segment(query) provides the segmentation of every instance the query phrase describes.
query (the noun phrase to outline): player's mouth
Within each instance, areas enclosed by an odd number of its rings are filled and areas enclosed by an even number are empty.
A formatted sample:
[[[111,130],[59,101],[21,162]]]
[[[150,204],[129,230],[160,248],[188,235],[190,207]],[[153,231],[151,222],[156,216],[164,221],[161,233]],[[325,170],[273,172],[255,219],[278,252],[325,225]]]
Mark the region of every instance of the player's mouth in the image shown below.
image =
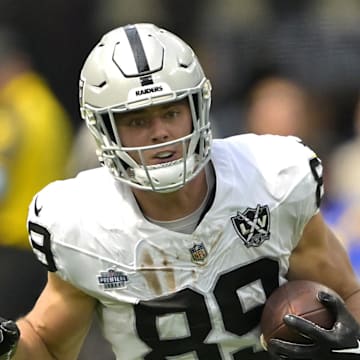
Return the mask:
[[[152,165],[168,162],[170,162],[178,159],[177,152],[173,150],[164,150],[159,152],[157,152],[152,158],[152,162],[151,160]]]

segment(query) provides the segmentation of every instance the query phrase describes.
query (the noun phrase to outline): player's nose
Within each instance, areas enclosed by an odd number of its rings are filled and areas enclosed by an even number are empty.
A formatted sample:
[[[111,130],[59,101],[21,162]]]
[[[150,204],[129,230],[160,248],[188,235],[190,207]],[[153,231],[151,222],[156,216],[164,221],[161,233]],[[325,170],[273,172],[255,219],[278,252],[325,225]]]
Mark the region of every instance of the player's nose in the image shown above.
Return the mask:
[[[151,138],[152,142],[156,143],[157,142],[163,142],[168,140],[169,138],[169,132],[168,127],[166,123],[162,117],[158,115],[154,115],[151,120]]]

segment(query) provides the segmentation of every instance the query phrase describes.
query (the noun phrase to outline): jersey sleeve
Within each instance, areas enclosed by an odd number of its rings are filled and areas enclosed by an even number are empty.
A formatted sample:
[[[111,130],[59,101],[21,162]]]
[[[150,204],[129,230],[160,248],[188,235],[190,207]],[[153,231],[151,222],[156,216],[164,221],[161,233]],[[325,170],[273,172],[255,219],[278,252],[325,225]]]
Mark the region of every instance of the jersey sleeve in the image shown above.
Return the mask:
[[[275,203],[279,204],[285,201],[292,201],[296,202],[303,201],[308,202],[310,212],[318,211],[323,194],[322,164],[316,153],[302,142],[299,138],[292,136],[266,135],[245,134],[231,138],[229,147],[228,156],[232,158],[234,163],[233,167],[238,169],[237,171],[241,172],[246,175],[246,181],[242,184],[248,192],[247,196],[254,199],[270,197]],[[237,147],[241,149],[241,152],[236,152]]]
[[[293,171],[298,174],[292,188],[287,197],[286,202],[292,210],[296,219],[296,224],[299,233],[302,233],[304,228],[309,220],[319,211],[324,192],[323,183],[323,169],[321,161],[314,151],[300,141],[300,139],[294,137],[290,137],[286,140],[289,142],[286,149],[293,158]]]
[[[64,266],[64,261],[59,244],[64,243],[65,239],[76,235],[72,234],[74,226],[72,226],[76,218],[76,210],[73,204],[69,200],[68,194],[70,193],[71,181],[57,181],[50,184],[34,196],[32,201],[29,206],[27,225],[30,244],[37,259],[51,272],[55,272],[66,281],[69,277]]]

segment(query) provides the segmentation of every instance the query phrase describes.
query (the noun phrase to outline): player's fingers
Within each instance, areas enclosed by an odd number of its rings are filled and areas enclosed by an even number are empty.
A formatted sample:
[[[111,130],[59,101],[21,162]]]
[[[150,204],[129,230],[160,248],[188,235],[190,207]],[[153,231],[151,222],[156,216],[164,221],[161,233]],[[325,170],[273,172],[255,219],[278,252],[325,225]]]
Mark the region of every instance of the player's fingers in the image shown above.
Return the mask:
[[[312,358],[311,356],[314,352],[314,344],[299,344],[285,341],[278,339],[270,339],[268,346],[268,352],[274,357],[281,359],[303,359]]]
[[[288,314],[290,315],[285,315],[284,320],[285,324],[294,329],[300,333],[303,337],[312,339],[316,341],[317,340],[322,340],[324,337],[324,330],[326,330],[322,328],[318,325],[310,321],[299,316]]]
[[[339,297],[332,294],[326,292],[320,291],[317,296],[319,300],[323,305],[327,307],[330,312],[331,312],[336,319],[339,314],[343,314],[345,312],[346,312],[343,300]]]

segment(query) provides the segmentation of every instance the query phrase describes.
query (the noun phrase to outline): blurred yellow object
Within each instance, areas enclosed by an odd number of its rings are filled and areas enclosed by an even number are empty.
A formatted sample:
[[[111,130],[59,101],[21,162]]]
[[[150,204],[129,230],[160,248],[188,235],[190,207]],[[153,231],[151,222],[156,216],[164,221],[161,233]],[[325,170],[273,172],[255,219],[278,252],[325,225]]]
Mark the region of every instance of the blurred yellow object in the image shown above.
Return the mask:
[[[6,190],[0,197],[0,244],[24,247],[29,246],[26,228],[26,218],[29,204],[34,194],[50,182],[54,180],[64,178],[65,174],[65,166],[71,146],[73,132],[67,114],[52,92],[48,85],[40,76],[33,72],[26,72],[13,77],[0,91],[0,166],[5,168],[7,177]]]

